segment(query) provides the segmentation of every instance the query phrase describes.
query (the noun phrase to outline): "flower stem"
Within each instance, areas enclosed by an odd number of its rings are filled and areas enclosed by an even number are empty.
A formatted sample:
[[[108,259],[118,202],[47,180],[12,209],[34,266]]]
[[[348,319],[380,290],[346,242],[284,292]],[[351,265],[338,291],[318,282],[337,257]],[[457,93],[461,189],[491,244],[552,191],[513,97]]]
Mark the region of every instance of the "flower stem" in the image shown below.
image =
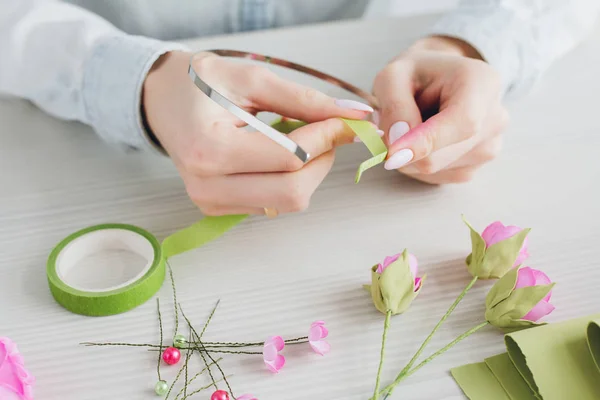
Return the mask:
[[[392,393],[397,384],[407,377],[413,374],[424,366],[430,362],[435,358],[441,355],[458,343],[479,330],[487,326],[490,323],[486,321],[472,328],[460,335],[455,339],[451,342],[431,355],[416,366],[410,370],[406,372],[395,381],[391,384],[382,390],[382,394],[387,393],[384,400],[388,398]]]
[[[392,313],[389,309],[386,314],[384,325],[380,355],[380,358],[377,375],[373,398],[374,400],[378,400],[379,394],[380,382],[382,369],[383,367],[385,351],[385,347],[387,335],[389,329]]]
[[[394,382],[388,386],[388,394],[386,397],[390,395],[395,387],[403,378],[405,374],[409,371],[430,342],[437,331],[462,300],[479,278],[475,276],[463,290],[438,322],[429,335],[424,341],[412,358],[397,376]]]

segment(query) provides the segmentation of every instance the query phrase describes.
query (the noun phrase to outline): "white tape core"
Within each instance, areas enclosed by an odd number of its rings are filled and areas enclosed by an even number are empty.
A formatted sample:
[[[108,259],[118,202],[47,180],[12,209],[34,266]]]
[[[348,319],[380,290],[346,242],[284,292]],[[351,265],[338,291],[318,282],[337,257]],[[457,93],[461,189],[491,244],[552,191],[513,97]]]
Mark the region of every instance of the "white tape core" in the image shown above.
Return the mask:
[[[138,233],[124,229],[104,229],[87,233],[75,239],[65,246],[56,258],[56,271],[59,278],[66,284],[75,289],[88,292],[104,292],[122,288],[138,280],[146,274],[153,264],[154,258],[154,250],[150,241]]]

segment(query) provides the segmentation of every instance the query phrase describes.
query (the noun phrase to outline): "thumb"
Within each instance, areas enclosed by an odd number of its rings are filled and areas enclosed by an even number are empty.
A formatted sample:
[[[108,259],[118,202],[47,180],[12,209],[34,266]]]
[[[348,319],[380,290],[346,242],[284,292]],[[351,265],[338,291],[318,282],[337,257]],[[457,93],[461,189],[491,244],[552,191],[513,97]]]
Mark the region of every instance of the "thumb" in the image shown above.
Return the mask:
[[[416,90],[412,81],[412,74],[408,70],[404,71],[402,65],[394,65],[394,68],[386,69],[379,74],[375,82],[374,88],[374,92],[380,104],[379,117],[379,128],[385,132],[384,138],[389,148],[410,130],[414,128],[422,122],[422,117],[414,96]]]

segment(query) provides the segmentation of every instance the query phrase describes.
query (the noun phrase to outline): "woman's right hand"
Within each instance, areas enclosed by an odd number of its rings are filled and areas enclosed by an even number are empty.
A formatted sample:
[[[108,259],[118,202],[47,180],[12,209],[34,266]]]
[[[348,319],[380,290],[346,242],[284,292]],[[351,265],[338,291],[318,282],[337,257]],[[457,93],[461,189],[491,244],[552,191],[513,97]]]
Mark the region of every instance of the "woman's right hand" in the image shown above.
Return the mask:
[[[311,155],[311,160],[305,165],[294,155],[259,132],[250,132],[243,129],[244,123],[210,99],[193,84],[187,73],[191,54],[183,52],[172,52],[165,55],[157,62],[145,80],[143,94],[143,103],[148,125],[174,162],[185,184],[189,196],[205,215],[248,214],[264,214],[264,208],[274,208],[280,213],[303,211],[308,205],[312,195],[332,167],[335,147],[354,141],[354,132],[339,117],[363,120],[373,109],[357,101],[336,100],[318,91],[284,80],[264,67],[233,62],[209,52],[195,57],[195,71],[214,88],[248,112],[268,111],[310,123],[288,135]]]

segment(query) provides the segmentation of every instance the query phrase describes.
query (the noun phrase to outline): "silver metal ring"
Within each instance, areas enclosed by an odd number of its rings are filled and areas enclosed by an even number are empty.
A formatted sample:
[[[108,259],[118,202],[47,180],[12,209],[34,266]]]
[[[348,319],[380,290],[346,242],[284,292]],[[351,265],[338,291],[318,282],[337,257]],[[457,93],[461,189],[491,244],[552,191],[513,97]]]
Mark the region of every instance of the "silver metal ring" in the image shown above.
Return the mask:
[[[270,126],[238,106],[219,92],[214,89],[197,74],[193,67],[194,58],[200,53],[197,53],[191,56],[188,73],[195,85],[212,100],[258,131],[288,150],[305,163],[309,161],[310,155],[295,142],[285,135]],[[210,52],[223,57],[243,58],[267,63],[276,65],[297,71],[317,78],[344,89],[360,97],[365,100],[373,107],[377,109],[378,106],[376,98],[370,94],[340,79],[314,69],[295,63],[285,60],[254,53],[232,50],[216,49],[204,51],[202,53]]]

